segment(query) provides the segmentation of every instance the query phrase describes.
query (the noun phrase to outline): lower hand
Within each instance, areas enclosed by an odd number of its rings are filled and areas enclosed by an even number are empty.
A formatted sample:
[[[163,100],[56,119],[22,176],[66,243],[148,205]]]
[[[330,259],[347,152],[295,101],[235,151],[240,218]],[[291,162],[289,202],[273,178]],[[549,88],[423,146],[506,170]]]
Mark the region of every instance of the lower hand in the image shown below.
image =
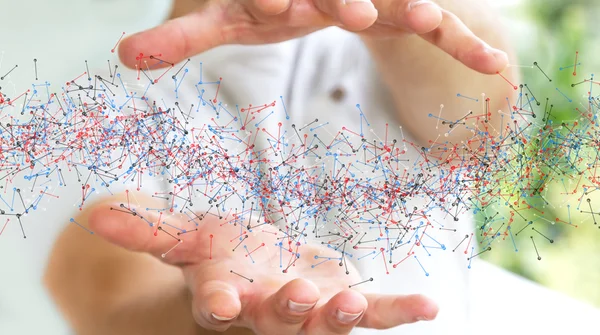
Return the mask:
[[[308,334],[348,334],[355,326],[382,329],[418,321],[435,319],[437,305],[421,295],[396,296],[362,293],[348,287],[362,280],[353,266],[337,251],[322,246],[302,245],[301,249],[292,238],[276,239],[284,235],[272,225],[253,222],[253,233],[247,229],[248,220],[239,223],[231,217],[221,219],[206,217],[196,230],[183,231],[197,228],[185,219],[157,214],[116,203],[112,205],[99,205],[92,210],[89,223],[92,230],[105,239],[129,250],[149,253],[169,264],[179,266],[193,295],[192,311],[196,322],[206,329],[224,331],[232,326],[248,328],[259,334],[297,334],[301,332]],[[314,256],[334,258],[313,268],[312,266],[327,258],[316,260]]]

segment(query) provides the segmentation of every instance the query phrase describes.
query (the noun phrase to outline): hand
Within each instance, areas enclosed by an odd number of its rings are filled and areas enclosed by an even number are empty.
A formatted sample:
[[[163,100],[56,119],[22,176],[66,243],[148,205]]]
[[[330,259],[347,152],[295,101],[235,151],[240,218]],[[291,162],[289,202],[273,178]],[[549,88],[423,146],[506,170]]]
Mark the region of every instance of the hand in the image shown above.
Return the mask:
[[[117,203],[99,205],[91,211],[89,223],[95,233],[115,244],[133,251],[149,253],[169,264],[182,268],[187,285],[193,296],[192,310],[196,322],[206,329],[223,331],[232,326],[249,328],[258,334],[297,334],[302,331],[308,334],[348,334],[355,326],[381,329],[418,321],[435,319],[438,307],[428,299],[419,295],[393,296],[360,293],[348,286],[362,280],[355,268],[343,258],[340,264],[340,253],[329,248],[307,244],[300,247],[292,238],[276,238],[286,236],[272,225],[253,222],[253,232],[248,231],[248,218],[243,223],[230,215],[222,219],[206,217],[195,230],[184,233],[182,229],[195,229],[195,225],[184,219],[131,208]],[[337,258],[312,267],[325,259],[314,260],[316,256]]]
[[[160,54],[162,59],[176,63],[184,59],[221,45],[230,44],[262,44],[278,42],[302,36],[329,26],[338,26],[351,31],[356,31],[367,37],[400,37],[410,34],[417,34],[471,68],[482,73],[493,74],[503,69],[509,62],[506,53],[492,48],[472,33],[457,16],[430,1],[414,0],[314,0],[208,0],[199,9],[185,16],[174,19],[152,29],[129,37],[122,41],[119,50],[120,58],[125,65],[134,68],[143,57]]]

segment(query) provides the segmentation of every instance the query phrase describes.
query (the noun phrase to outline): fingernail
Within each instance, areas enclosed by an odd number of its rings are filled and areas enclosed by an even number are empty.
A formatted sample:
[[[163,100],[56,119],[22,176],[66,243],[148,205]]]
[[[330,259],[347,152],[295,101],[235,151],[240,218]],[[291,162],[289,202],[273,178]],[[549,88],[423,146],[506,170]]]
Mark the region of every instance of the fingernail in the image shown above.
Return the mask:
[[[414,2],[409,3],[408,8],[409,11],[419,6],[426,4],[434,4],[434,3],[428,0],[418,0],[416,1],[412,1]]]
[[[418,321],[427,321],[430,319],[427,319],[427,318],[423,316],[420,316],[415,319]]]
[[[291,311],[299,313],[305,312],[313,308],[316,304],[316,302],[311,304],[308,304],[298,303],[291,300],[288,300],[288,307]]]
[[[347,313],[342,311],[339,309],[338,308],[336,315],[337,318],[340,322],[345,323],[350,323],[354,321],[362,315],[363,311],[360,312],[356,314]]]
[[[217,320],[220,321],[230,321],[236,318],[236,316],[232,317],[227,317],[219,316],[213,313],[211,313],[212,317]]]

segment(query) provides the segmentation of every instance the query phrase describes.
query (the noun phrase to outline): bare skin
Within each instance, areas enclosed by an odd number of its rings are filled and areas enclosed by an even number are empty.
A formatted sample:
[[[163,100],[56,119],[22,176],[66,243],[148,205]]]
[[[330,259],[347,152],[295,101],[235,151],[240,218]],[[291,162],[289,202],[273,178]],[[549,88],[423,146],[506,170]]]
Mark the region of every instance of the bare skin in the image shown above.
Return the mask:
[[[67,227],[57,242],[50,258],[45,280],[52,295],[78,334],[210,334],[214,331],[225,331],[229,334],[246,334],[248,330],[260,334],[296,334],[301,330],[309,334],[348,334],[354,327],[387,328],[402,324],[435,318],[438,309],[434,302],[420,295],[402,296],[371,295],[348,289],[348,284],[358,281],[354,271],[332,282],[331,271],[340,271],[339,266],[310,269],[301,261],[286,275],[277,267],[256,275],[253,283],[229,272],[233,266],[241,272],[252,272],[239,259],[243,254],[222,250],[213,252],[218,261],[208,258],[200,241],[187,241],[163,259],[160,254],[172,247],[173,241],[154,237],[150,229],[124,214],[109,210],[120,203],[118,196],[90,206],[75,218],[77,222],[87,225],[104,239],[88,235],[72,225]],[[222,44],[261,44],[287,40],[333,25],[359,32],[374,58],[397,107],[399,120],[409,126],[428,123],[426,110],[439,109],[439,101],[455,101],[446,105],[448,119],[463,117],[467,107],[455,98],[456,88],[486,94],[490,98],[492,112],[501,108],[504,97],[511,97],[512,87],[499,78],[487,76],[501,71],[508,79],[515,80],[517,75],[505,68],[510,57],[487,44],[510,51],[492,12],[478,1],[439,1],[438,5],[427,1],[415,7],[412,0],[377,0],[373,2],[342,3],[325,0],[256,0],[252,1],[216,0],[200,4],[191,0],[177,0],[173,12],[173,19],[160,26],[124,40],[118,51],[125,65],[133,66],[135,57],[142,50],[160,51],[167,59],[178,61]],[[423,143],[438,134],[417,129],[408,129]],[[217,238],[225,228],[216,221],[204,226],[208,235],[214,227],[221,227],[212,234]],[[260,261],[270,264],[269,259],[278,256],[276,248],[263,252]],[[139,208],[150,207],[155,199],[139,198]],[[454,140],[467,139],[469,132],[453,132]],[[332,252],[319,246],[311,246],[309,253]],[[498,118],[492,116],[490,124],[498,129]]]

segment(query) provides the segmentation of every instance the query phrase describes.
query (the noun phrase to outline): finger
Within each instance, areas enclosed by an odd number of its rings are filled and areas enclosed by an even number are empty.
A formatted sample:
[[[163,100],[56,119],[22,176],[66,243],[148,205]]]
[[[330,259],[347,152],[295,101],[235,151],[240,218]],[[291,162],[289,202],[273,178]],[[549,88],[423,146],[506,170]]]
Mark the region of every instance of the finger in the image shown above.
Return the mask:
[[[118,203],[112,204],[101,204],[91,210],[89,221],[90,228],[97,234],[112,243],[132,251],[149,253],[172,264],[184,263],[193,250],[193,240],[186,244],[177,234],[180,230],[171,228],[183,226],[179,221],[172,217],[157,213],[141,210]]]
[[[252,0],[251,4],[255,7],[255,9],[266,15],[275,15],[280,14],[287,10],[291,5],[291,0]]]
[[[505,52],[492,48],[479,38],[455,15],[445,10],[442,10],[442,21],[438,27],[432,31],[421,35],[421,37],[438,47],[470,68],[479,72],[489,74],[495,74],[502,71],[508,64],[508,57]]]
[[[323,306],[316,311],[317,315],[309,321],[304,330],[306,334],[324,335],[327,334],[348,334],[359,322],[364,313],[367,309],[368,305],[367,299],[361,294],[356,291],[350,290],[344,290],[333,297]]]
[[[391,328],[402,324],[413,323],[418,321],[433,320],[437,316],[438,310],[438,305],[431,300],[421,295],[393,296],[385,296],[374,294],[367,294],[368,308],[365,313],[358,326],[367,328],[384,329]]]
[[[270,334],[297,334],[300,330],[319,299],[320,295],[319,289],[313,282],[299,278],[289,282],[268,298],[261,304],[260,313],[256,316],[255,328],[259,333]]]
[[[436,4],[427,0],[404,0],[400,1],[378,0],[373,0],[374,5],[379,11],[378,22],[397,27],[406,31],[419,34],[427,33],[437,28],[442,21],[442,9]]]
[[[239,294],[235,287],[225,282],[216,280],[206,282],[199,284],[197,288],[193,289],[194,295],[192,306],[192,313],[195,320],[199,325],[206,329],[221,331],[225,331],[233,324],[240,313],[242,307]]]
[[[185,16],[170,20],[159,26],[133,35],[123,40],[119,47],[119,56],[122,62],[129,68],[146,67],[144,61],[148,62],[150,66],[165,67],[179,62],[191,56],[221,45],[232,43],[234,30],[228,28],[229,20],[225,15],[225,9],[222,1],[208,1],[204,7]],[[238,2],[232,2],[231,6],[239,6]],[[166,61],[161,63],[158,59]]]
[[[353,31],[361,31],[371,26],[377,19],[378,11],[370,0],[314,0],[317,8],[327,14],[328,14],[339,21],[345,29]]]

